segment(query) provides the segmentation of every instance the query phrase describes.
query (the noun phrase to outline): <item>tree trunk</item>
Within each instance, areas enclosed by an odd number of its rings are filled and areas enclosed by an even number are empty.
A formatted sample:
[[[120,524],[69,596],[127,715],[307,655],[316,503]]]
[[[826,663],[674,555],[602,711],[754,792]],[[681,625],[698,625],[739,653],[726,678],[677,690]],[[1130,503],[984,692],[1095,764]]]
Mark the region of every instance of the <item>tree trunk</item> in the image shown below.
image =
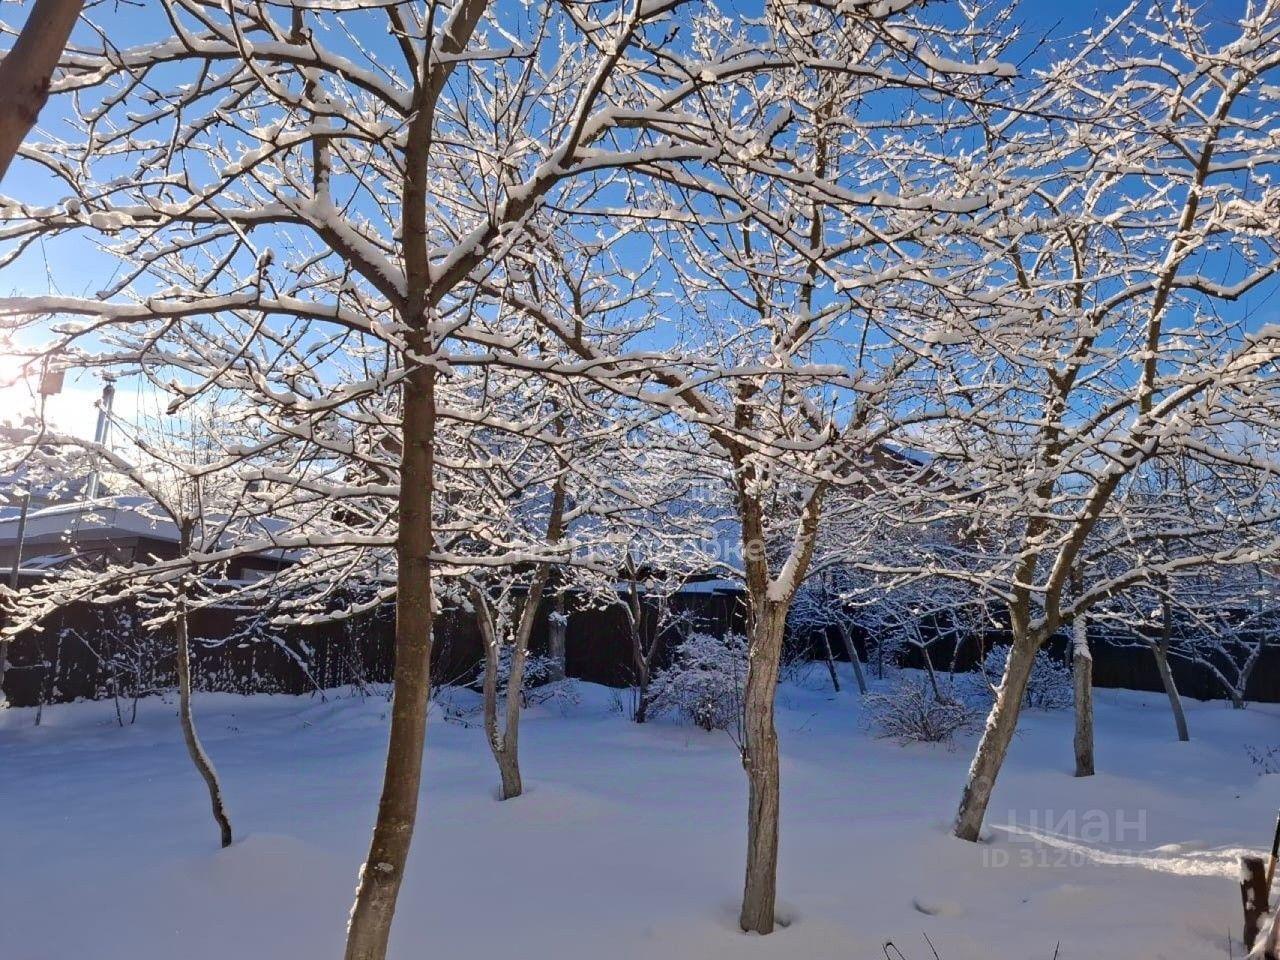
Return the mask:
[[[395,656],[392,715],[382,793],[368,857],[362,869],[349,923],[345,960],[384,960],[392,921],[410,848],[417,812],[429,694],[432,615],[431,551],[433,544],[432,511],[435,421],[433,368],[420,366],[409,372],[404,389],[403,449],[400,481]]]
[[[936,675],[927,646],[922,642],[918,642],[918,647],[921,653],[934,698],[939,701],[943,699],[937,681]]]
[[[1161,633],[1159,641],[1151,644],[1157,667],[1173,713],[1180,742],[1189,742],[1189,733],[1182,702],[1172,673],[1167,654],[1172,640],[1173,630],[1173,621],[1172,606],[1167,596],[1161,596]]]
[[[1083,613],[1078,613],[1073,624],[1073,668],[1075,719],[1074,749],[1075,753],[1075,777],[1093,776],[1095,772],[1093,704],[1093,662],[1087,639],[1087,619]]]
[[[488,595],[479,585],[472,588],[473,601],[486,651],[484,690],[484,718],[486,734],[501,777],[501,800],[519,797],[523,793],[519,762],[519,725],[528,647],[550,575],[550,563],[542,562],[535,569],[513,636],[511,665],[507,685],[503,727],[499,729],[497,719],[497,681],[500,641],[491,613]],[[562,480],[558,478],[553,488],[551,508],[547,531],[547,543],[555,545],[562,537],[565,494]]]
[[[1249,680],[1256,666],[1265,643],[1265,639],[1259,639],[1254,645],[1245,663],[1238,674],[1238,680],[1230,694],[1233,709],[1244,709],[1246,704],[1246,698]]]
[[[518,750],[520,713],[523,693],[523,679],[527,657],[527,638],[517,637],[512,654],[512,663],[506,691],[504,724],[501,736],[500,748],[494,751],[501,778],[501,800],[514,799],[523,793]],[[531,595],[525,605],[534,604],[536,610],[537,602]]]
[[[555,681],[562,680],[566,677],[566,647],[567,621],[565,613],[565,600],[563,591],[557,591],[553,612],[548,624],[548,638],[549,656],[553,663],[551,679]]]
[[[749,781],[748,844],[746,872],[740,926],[744,931],[765,934],[772,933],[775,922],[776,883],[780,797],[779,750],[774,718],[775,697],[786,618],[786,605],[760,599],[764,612],[753,625],[744,704],[744,723],[743,762]]]
[[[635,723],[642,724],[647,721],[648,693],[650,678],[650,672],[646,663],[639,673],[637,688],[637,702],[633,717]]]
[[[214,819],[219,828],[221,846],[225,848],[231,845],[233,838],[231,825],[226,810],[220,782],[213,764],[204,750],[197,733],[193,714],[190,666],[190,648],[187,609],[187,588],[185,579],[178,584],[175,600],[175,629],[177,641],[177,669],[179,693],[179,713],[181,726],[188,754],[207,787]],[[185,517],[180,524],[180,549],[184,556],[190,552],[193,522]]]
[[[517,753],[509,748],[507,738],[498,724],[498,678],[501,650],[487,596],[479,586],[472,590],[472,603],[475,608],[485,653],[485,667],[482,686],[483,694],[483,722],[486,738],[500,774],[501,786],[500,799],[504,800],[519,796],[522,790]],[[518,699],[520,691],[514,684],[517,673],[517,659],[519,659],[521,684],[523,672],[523,657],[517,649],[513,654],[512,670],[508,682],[508,702],[514,693]]]
[[[835,692],[840,692],[840,685],[834,659],[833,652],[828,634],[825,626],[822,631],[822,640],[825,660],[833,687]]]
[[[647,721],[648,691],[652,675],[652,664],[657,648],[660,629],[655,623],[653,643],[646,647],[645,641],[646,620],[644,607],[640,597],[634,570],[630,570],[627,604],[622,608],[626,616],[632,644],[633,664],[635,669],[637,688],[637,701],[632,720],[640,725]]]
[[[1180,695],[1168,661],[1166,649],[1162,643],[1157,642],[1150,645],[1163,686],[1169,700],[1177,731],[1179,742],[1189,742],[1189,731]]]
[[[36,122],[48,96],[53,72],[65,48],[71,31],[83,8],[83,0],[36,0],[29,16],[13,47],[0,62],[0,181],[4,176],[22,142]]]
[[[851,633],[847,625],[842,623],[839,628],[845,651],[851,663],[860,694],[867,694],[867,685],[863,665]]]
[[[954,834],[961,839],[977,841],[994,786],[1015,730],[1040,639],[1025,633],[1015,635],[1002,681],[969,772],[954,826]]]

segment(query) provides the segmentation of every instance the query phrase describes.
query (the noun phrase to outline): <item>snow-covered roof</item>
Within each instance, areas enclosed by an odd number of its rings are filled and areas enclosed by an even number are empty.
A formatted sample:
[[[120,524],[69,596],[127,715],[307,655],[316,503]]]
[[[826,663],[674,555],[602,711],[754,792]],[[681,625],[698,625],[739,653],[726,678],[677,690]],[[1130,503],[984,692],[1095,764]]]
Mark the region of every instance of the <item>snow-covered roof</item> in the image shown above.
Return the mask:
[[[682,594],[709,594],[729,592],[734,593],[740,593],[743,589],[742,584],[735,580],[716,578],[692,581],[683,585],[678,592]]]
[[[25,539],[35,541],[82,532],[90,532],[103,537],[142,536],[177,543],[179,530],[168,518],[163,516],[147,498],[139,496],[116,496],[87,501],[65,503],[30,511],[26,520]],[[0,546],[15,542],[20,516],[13,514],[0,519]]]
[[[73,541],[78,537],[95,541],[135,538],[144,538],[175,544],[180,540],[178,526],[147,497],[136,495],[119,495],[87,501],[59,504],[28,512],[23,541],[33,544]],[[233,524],[239,533],[245,533],[248,526],[254,530],[247,535],[252,539],[284,524],[264,517]],[[0,518],[0,549],[16,542],[20,518],[15,514]],[[283,559],[291,556],[291,551],[267,550],[261,554]],[[237,534],[229,529],[222,538],[228,541]],[[35,561],[24,561],[24,566],[29,566]]]

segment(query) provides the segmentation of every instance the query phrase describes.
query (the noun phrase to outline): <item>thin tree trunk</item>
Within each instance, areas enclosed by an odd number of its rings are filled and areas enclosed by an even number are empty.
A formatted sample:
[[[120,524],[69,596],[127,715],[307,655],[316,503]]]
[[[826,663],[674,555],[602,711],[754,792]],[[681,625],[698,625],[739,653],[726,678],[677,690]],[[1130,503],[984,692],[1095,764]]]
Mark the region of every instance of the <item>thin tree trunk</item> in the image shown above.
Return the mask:
[[[1073,623],[1073,676],[1075,719],[1074,747],[1075,755],[1075,777],[1093,776],[1095,772],[1093,702],[1093,661],[1087,638],[1087,619],[1083,613],[1078,613]]]
[[[549,618],[548,640],[549,656],[553,663],[551,680],[563,680],[567,674],[566,646],[567,624],[564,591],[557,591],[552,617]]]
[[[839,629],[845,651],[851,663],[860,694],[867,694],[867,685],[863,665],[850,630],[846,624],[840,623]]]
[[[524,677],[529,646],[535,621],[541,609],[542,600],[551,569],[549,563],[541,563],[535,572],[518,621],[513,645],[511,669],[507,685],[504,722],[499,749],[495,751],[502,783],[502,800],[512,799],[521,795],[523,791],[519,762],[519,739]],[[554,545],[560,541],[563,531],[563,517],[565,494],[562,482],[558,479],[553,489],[552,505],[547,534],[547,543]]]
[[[1173,617],[1172,606],[1168,596],[1161,596],[1161,634],[1158,642],[1152,644],[1152,649],[1163,686],[1170,702],[1180,742],[1189,742],[1189,733],[1182,702],[1167,656],[1172,641],[1173,631]]]
[[[779,749],[774,719],[775,696],[785,625],[785,605],[761,599],[758,608],[766,612],[754,622],[744,702],[744,728],[743,761],[749,783],[748,852],[740,926],[744,931],[765,934],[772,933],[775,922],[776,884],[780,798]]]
[[[922,642],[917,639],[917,644],[922,656],[935,700],[941,700],[943,699],[938,685],[936,675],[927,646]]]
[[[475,610],[485,651],[485,667],[482,685],[483,707],[483,722],[486,738],[500,774],[501,786],[500,799],[505,800],[520,795],[522,788],[517,755],[508,748],[507,740],[498,724],[498,679],[501,649],[489,604],[489,598],[479,586],[472,588],[472,603]],[[518,651],[513,651],[513,660],[507,695],[509,701],[513,695],[519,698],[519,689],[513,685],[517,670],[517,659],[524,660]]]
[[[1179,742],[1189,742],[1189,731],[1181,698],[1167,658],[1167,649],[1162,642],[1155,642],[1150,644],[1163,687],[1167,695],[1175,722]]]
[[[637,702],[633,717],[635,723],[642,724],[647,721],[648,693],[651,678],[650,659],[643,648],[642,642],[637,636],[633,636],[634,659],[637,673]]]
[[[513,645],[511,669],[509,674],[506,694],[508,709],[504,727],[500,727],[498,721],[498,681],[501,647],[490,609],[488,597],[480,587],[473,587],[472,594],[485,651],[485,667],[483,681],[483,722],[486,738],[500,774],[500,800],[506,800],[519,796],[523,791],[518,759],[518,744],[513,750],[513,731],[517,738],[518,710],[523,678],[525,656],[518,644]],[[510,707],[514,699],[517,711],[512,718]]]
[[[1263,639],[1259,639],[1254,645],[1246,662],[1239,672],[1238,681],[1232,693],[1232,705],[1234,709],[1244,709],[1246,704],[1246,697],[1249,680],[1256,666],[1265,642]]]
[[[484,685],[484,711],[486,735],[500,772],[502,800],[514,799],[523,793],[519,762],[519,724],[528,647],[550,575],[551,565],[544,561],[536,567],[522,608],[513,639],[511,667],[507,685],[503,726],[500,731],[497,721],[497,678],[500,642],[490,611],[489,598],[479,586],[473,587],[472,595],[486,650],[486,663]],[[561,478],[554,484],[546,537],[547,544],[553,545],[559,542],[563,534],[563,517],[566,493]]]
[[[221,846],[225,848],[231,845],[233,838],[231,825],[226,810],[221,785],[215,769],[200,741],[196,730],[192,706],[192,693],[190,667],[190,651],[186,579],[178,584],[175,600],[175,629],[177,640],[177,669],[179,693],[179,713],[182,731],[188,754],[207,787],[214,818],[219,828]],[[184,556],[190,552],[193,522],[190,518],[183,518],[180,525],[180,548]]]
[[[66,46],[71,31],[83,8],[83,0],[35,0],[32,10],[12,49],[0,61],[0,181],[4,177],[22,142],[36,122],[48,96],[53,72]]]
[[[655,635],[652,643],[646,649],[645,638],[646,620],[644,607],[640,597],[634,569],[629,569],[628,599],[622,610],[626,616],[632,644],[633,664],[636,672],[637,692],[637,701],[632,720],[640,725],[647,721],[648,691],[652,675],[652,665],[657,646],[660,629],[655,624]]]
[[[403,448],[400,480],[395,655],[392,713],[383,786],[369,853],[362,869],[348,928],[345,960],[384,960],[395,907],[409,853],[417,813],[430,684],[432,593],[430,558],[433,542],[432,516],[435,416],[433,367],[418,366],[409,373],[404,390]]]
[[[954,826],[954,834],[961,839],[977,842],[994,786],[1014,734],[1040,639],[1025,633],[1015,635],[1003,679],[969,772]]]
[[[499,767],[502,793],[500,799],[507,800],[521,796],[523,788],[519,764],[519,726],[523,692],[523,679],[527,657],[528,637],[517,635],[513,650],[511,668],[506,691],[504,724],[501,737],[500,749],[494,753]],[[536,610],[539,604],[541,587],[539,583],[537,598],[531,593],[525,603],[525,615],[533,616],[528,610],[531,605]]]
[[[833,651],[826,628],[822,628],[822,640],[826,664],[828,668],[833,687],[835,692],[840,692],[840,685],[834,659]]]

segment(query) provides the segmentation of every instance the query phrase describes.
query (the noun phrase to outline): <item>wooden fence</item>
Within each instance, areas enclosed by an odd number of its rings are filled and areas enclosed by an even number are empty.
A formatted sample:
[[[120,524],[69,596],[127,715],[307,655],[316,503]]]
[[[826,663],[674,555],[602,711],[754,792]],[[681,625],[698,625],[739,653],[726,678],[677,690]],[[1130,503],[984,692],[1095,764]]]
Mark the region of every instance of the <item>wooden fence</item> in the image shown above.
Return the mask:
[[[240,607],[209,607],[192,613],[193,677],[198,689],[250,693],[274,692],[295,694],[389,682],[394,662],[394,613],[389,605],[358,617],[304,626],[274,627],[256,610]],[[174,643],[170,629],[144,630],[143,617],[130,600],[110,606],[74,604],[51,616],[41,630],[20,635],[11,644],[3,690],[12,706],[118,697],[126,700],[171,688],[175,684]],[[624,617],[618,608],[570,612],[566,638],[566,671],[570,677],[617,687],[633,683],[632,651]],[[437,683],[469,682],[482,658],[481,640],[473,618],[462,610],[446,609],[437,620],[432,660]],[[1163,689],[1150,651],[1101,634],[1092,638],[1095,685],[1154,691]],[[681,595],[675,601],[705,630],[719,634],[744,628],[742,597],[724,591]],[[1280,703],[1280,646],[1266,647],[1248,683],[1246,700]],[[959,651],[945,645],[931,644],[932,663],[939,668],[971,669],[985,648],[1004,639],[997,633],[962,639]],[[1201,699],[1223,698],[1223,690],[1207,668],[1173,659],[1173,672],[1183,696]],[[821,645],[811,636],[791,636],[790,643],[804,655],[815,656]],[[893,658],[903,666],[923,666],[919,651],[907,646]],[[532,635],[532,650],[544,653],[548,642],[545,616]],[[1051,653],[1065,659],[1065,639],[1049,645]],[[865,655],[873,645],[861,635],[857,641]]]

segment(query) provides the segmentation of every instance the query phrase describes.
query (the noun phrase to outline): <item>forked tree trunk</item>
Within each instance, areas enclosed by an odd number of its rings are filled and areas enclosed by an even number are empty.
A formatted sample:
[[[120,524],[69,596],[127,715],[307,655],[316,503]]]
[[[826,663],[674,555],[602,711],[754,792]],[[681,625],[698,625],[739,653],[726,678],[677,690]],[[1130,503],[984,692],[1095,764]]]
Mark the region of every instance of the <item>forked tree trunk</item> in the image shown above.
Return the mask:
[[[1087,638],[1087,618],[1081,613],[1075,617],[1073,625],[1073,678],[1075,717],[1074,749],[1075,755],[1075,777],[1093,776],[1095,772],[1093,701],[1093,661]]]
[[[509,749],[498,723],[498,679],[501,649],[486,596],[478,586],[473,591],[473,604],[475,608],[485,652],[485,663],[482,687],[483,707],[483,722],[486,738],[500,774],[500,799],[504,800],[519,796],[522,790],[517,753]],[[515,689],[517,698],[520,690],[512,685],[519,666],[522,683],[524,655],[518,650],[513,652],[512,670],[508,685],[508,700]]]
[[[501,639],[494,624],[488,596],[479,585],[472,588],[472,597],[486,652],[484,687],[484,724],[487,738],[501,777],[501,800],[513,799],[523,793],[519,762],[519,727],[522,704],[523,682],[527,661],[528,648],[552,567],[544,562],[536,567],[513,635],[511,666],[507,684],[503,724],[499,729],[497,712],[497,682]],[[548,544],[556,545],[562,537],[565,490],[558,479],[554,487],[546,537]]]
[[[190,665],[190,650],[186,580],[178,584],[175,599],[175,630],[177,642],[177,670],[179,693],[179,713],[181,726],[188,754],[207,787],[214,819],[219,828],[221,846],[225,848],[231,845],[233,838],[231,825],[226,810],[221,785],[215,769],[200,741],[196,730],[192,706],[192,691]],[[193,522],[184,518],[180,525],[180,548],[184,556],[190,552]]]
[[[522,795],[522,785],[518,757],[518,713],[526,656],[524,645],[513,644],[511,667],[507,687],[508,710],[504,728],[500,728],[498,720],[498,678],[501,650],[487,595],[478,587],[473,590],[473,601],[485,650],[485,667],[483,681],[483,721],[486,739],[500,774],[500,800],[506,800]],[[514,700],[516,711],[513,717],[510,708]]]
[[[779,749],[774,717],[775,697],[786,619],[786,605],[759,598],[757,609],[764,610],[752,626],[748,672],[744,699],[743,762],[749,781],[748,847],[745,882],[740,924],[743,931],[764,934],[773,932],[775,922],[780,794]]]
[[[627,601],[622,610],[626,617],[632,645],[633,662],[637,686],[637,702],[633,717],[634,722],[641,724],[646,722],[649,703],[649,688],[653,672],[652,668],[661,640],[661,628],[655,617],[647,617],[640,595],[633,568],[630,573]],[[653,626],[651,642],[646,645],[645,636],[649,625]]]
[[[839,628],[844,647],[853,669],[855,678],[860,694],[867,694],[867,685],[863,665],[851,632],[846,624],[841,623]]]
[[[1265,645],[1265,639],[1259,639],[1253,646],[1245,663],[1240,669],[1237,682],[1229,688],[1228,692],[1233,709],[1241,710],[1245,708],[1249,680],[1259,660],[1262,650]]]
[[[0,61],[0,179],[1,181],[22,142],[36,122],[48,96],[53,72],[66,46],[71,31],[83,8],[83,0],[36,0],[22,30],[10,51]]]
[[[487,726],[491,736],[490,741],[500,775],[502,800],[512,799],[521,795],[523,791],[519,762],[519,725],[523,680],[527,655],[527,647],[519,643],[513,651],[511,668],[507,689],[504,727],[499,738],[496,726],[496,708]]]
[[[433,542],[432,514],[435,417],[433,368],[419,366],[411,371],[404,386],[403,443],[400,486],[395,651],[392,712],[383,787],[369,853],[361,872],[348,929],[345,960],[383,960],[416,822],[430,683],[432,592],[430,558]]]
[[[1023,633],[1014,637],[1002,681],[969,772],[954,825],[954,834],[961,839],[977,842],[994,786],[1014,734],[1039,643],[1041,638]]]
[[[756,466],[732,445],[734,449],[738,510],[742,526],[743,557],[748,599],[748,665],[742,717],[742,760],[748,779],[748,844],[740,927],[747,932],[770,934],[775,926],[776,886],[780,798],[779,746],[774,717],[776,691],[788,612],[798,584],[802,583],[812,557],[826,484],[816,484],[803,508],[795,540],[776,580],[772,578],[762,550],[766,542],[764,512],[756,491]],[[750,399],[752,391],[744,391],[741,400]],[[740,409],[739,415],[749,422],[750,416]]]

